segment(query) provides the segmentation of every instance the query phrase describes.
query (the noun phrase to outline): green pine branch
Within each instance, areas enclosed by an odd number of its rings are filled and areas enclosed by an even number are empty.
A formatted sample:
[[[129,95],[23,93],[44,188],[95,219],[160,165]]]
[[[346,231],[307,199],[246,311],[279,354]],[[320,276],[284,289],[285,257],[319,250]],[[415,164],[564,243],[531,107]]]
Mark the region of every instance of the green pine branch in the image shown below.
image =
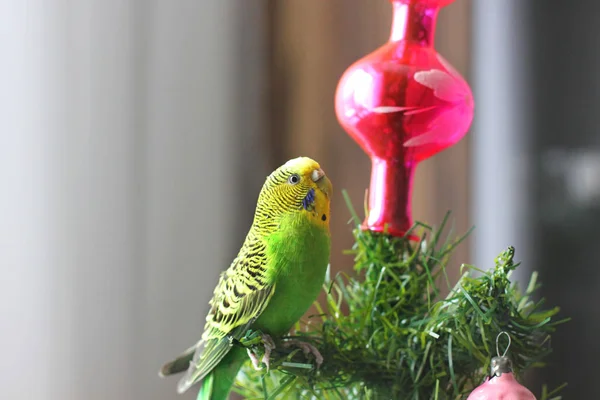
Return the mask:
[[[327,301],[325,305],[315,304],[320,313],[297,325],[293,338],[306,341],[316,346],[324,357],[324,362],[317,370],[312,355],[306,355],[298,348],[281,346],[281,342],[293,337],[280,338],[277,348],[272,354],[270,371],[255,371],[248,362],[238,376],[234,389],[248,399],[461,399],[481,383],[488,372],[491,358],[496,355],[496,337],[501,332],[509,333],[512,342],[508,352],[517,376],[525,370],[542,367],[544,358],[551,352],[549,337],[557,325],[563,322],[555,319],[559,308],[543,308],[543,300],[536,301],[533,297],[539,286],[535,272],[524,293],[508,278],[519,264],[514,261],[514,250],[511,246],[496,258],[494,267],[488,271],[478,270],[473,266],[463,265],[464,274],[445,298],[440,298],[439,281],[449,284],[444,267],[452,252],[465,237],[441,239],[448,218],[448,214],[438,230],[417,222],[408,234],[419,236],[417,241],[361,230],[359,218],[348,201],[353,217],[355,244],[348,253],[354,256],[354,275],[340,274],[333,278],[327,275],[324,287]],[[250,332],[241,342],[246,346],[256,342],[257,332]],[[549,399],[557,394],[543,387],[541,399]],[[476,277],[470,275],[475,269],[481,273]],[[261,346],[259,342],[254,349],[260,353]]]

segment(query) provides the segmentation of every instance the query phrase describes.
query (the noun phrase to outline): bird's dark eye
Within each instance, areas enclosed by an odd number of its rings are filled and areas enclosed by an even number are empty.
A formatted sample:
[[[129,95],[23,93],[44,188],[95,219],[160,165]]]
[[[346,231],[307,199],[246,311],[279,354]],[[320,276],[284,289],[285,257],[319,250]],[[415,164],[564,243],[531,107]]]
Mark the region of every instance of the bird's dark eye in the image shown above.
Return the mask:
[[[292,174],[288,179],[288,183],[294,185],[298,183],[299,183],[300,179],[299,175],[297,174]]]

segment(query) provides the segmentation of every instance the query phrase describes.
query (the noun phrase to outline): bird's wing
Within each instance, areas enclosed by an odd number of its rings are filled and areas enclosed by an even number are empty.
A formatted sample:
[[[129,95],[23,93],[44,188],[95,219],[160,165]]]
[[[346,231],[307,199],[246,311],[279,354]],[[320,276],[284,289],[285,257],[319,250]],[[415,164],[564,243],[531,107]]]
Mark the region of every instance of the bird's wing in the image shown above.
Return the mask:
[[[217,365],[230,350],[232,345],[230,338],[241,339],[253,321],[263,312],[274,292],[274,284],[268,281],[266,272],[267,262],[264,242],[253,236],[249,235],[236,258],[228,270],[222,274],[211,301],[211,310],[208,316],[202,339],[196,346],[196,350],[186,374],[179,382],[178,390],[181,394],[190,387],[201,380]]]

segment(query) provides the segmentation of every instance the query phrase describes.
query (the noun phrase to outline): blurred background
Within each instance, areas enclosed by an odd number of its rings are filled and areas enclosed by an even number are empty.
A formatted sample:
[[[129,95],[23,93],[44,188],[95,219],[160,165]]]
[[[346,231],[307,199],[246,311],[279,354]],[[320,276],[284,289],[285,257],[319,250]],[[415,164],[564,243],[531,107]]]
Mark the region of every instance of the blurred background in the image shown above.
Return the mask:
[[[176,1],[136,0],[76,1],[2,0],[0,6],[0,399],[193,399],[195,394],[175,395],[176,379],[159,380],[158,367],[200,338],[208,302],[220,271],[228,266],[249,228],[257,194],[266,175],[287,159],[305,154],[319,160],[335,185],[332,264],[335,270],[351,269],[352,261],[340,253],[352,244],[349,215],[339,192],[345,188],[360,209],[371,171],[368,158],[337,124],[332,102],[338,79],[350,63],[375,49],[388,38],[392,11],[387,0],[182,0]],[[549,306],[559,304],[572,321],[553,338],[554,354],[549,368],[529,377],[529,385],[537,394],[543,381],[552,387],[569,381],[564,398],[579,398],[600,393],[591,375],[600,354],[600,315],[596,309],[600,272],[596,265],[600,255],[600,161],[598,136],[600,3],[532,0],[473,1],[457,0],[440,13],[435,46],[471,83],[476,101],[475,121],[469,134],[458,145],[419,165],[413,197],[414,218],[436,225],[452,209],[457,235],[475,224],[476,230],[457,252],[449,268],[456,278],[460,262],[490,268],[497,253],[512,244],[524,264],[516,278],[523,279],[538,269]]]

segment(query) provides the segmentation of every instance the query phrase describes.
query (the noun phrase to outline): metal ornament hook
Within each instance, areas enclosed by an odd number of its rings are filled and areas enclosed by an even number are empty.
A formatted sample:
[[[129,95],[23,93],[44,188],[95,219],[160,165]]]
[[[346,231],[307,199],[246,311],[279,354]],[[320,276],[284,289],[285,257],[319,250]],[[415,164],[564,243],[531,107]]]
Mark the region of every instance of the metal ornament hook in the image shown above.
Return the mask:
[[[505,357],[510,347],[511,343],[511,339],[510,335],[506,332],[505,331],[501,331],[497,336],[496,341],[496,346],[497,356],[500,357]],[[504,334],[508,337],[508,343],[506,348],[503,354],[501,355],[500,356],[499,345],[499,341],[500,337],[503,333]]]

